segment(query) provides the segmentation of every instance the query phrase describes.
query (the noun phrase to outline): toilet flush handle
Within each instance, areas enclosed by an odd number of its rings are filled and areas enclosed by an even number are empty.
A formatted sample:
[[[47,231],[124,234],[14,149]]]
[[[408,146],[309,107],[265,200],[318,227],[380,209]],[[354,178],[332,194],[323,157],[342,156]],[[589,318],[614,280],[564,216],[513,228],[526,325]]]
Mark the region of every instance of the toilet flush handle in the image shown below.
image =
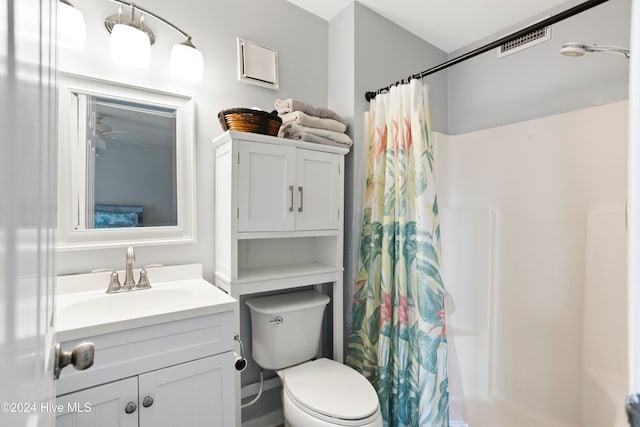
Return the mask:
[[[283,323],[283,319],[282,316],[279,315],[270,320],[270,323],[275,324],[281,324]]]

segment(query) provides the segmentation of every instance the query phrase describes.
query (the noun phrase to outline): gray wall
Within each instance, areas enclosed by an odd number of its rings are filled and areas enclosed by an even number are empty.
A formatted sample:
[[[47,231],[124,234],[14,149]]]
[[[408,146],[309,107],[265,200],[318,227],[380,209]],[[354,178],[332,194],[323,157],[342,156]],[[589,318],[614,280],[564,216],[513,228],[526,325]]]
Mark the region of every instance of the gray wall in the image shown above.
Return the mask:
[[[345,272],[344,276],[345,294],[345,341],[350,331],[353,285],[358,265],[359,236],[361,227],[365,163],[364,114],[370,107],[364,96],[365,92],[376,89],[447,60],[447,54],[359,3],[352,3],[329,22],[329,106],[350,120],[349,133],[354,140],[354,146],[346,158],[345,191],[345,229],[344,254]],[[447,73],[440,73],[427,80],[430,86],[430,100],[434,130],[444,132],[447,127]]]
[[[321,106],[327,105],[327,92],[328,23],[283,0],[215,0],[190,0],[188,8],[182,3],[169,0],[156,0],[150,7],[152,11],[170,20],[193,36],[193,42],[204,55],[205,71],[202,84],[183,83],[170,77],[168,69],[168,60],[172,45],[182,41],[177,34],[149,18],[146,22],[156,33],[158,39],[152,48],[152,61],[149,70],[132,70],[115,64],[110,58],[108,40],[103,21],[106,16],[117,11],[116,5],[108,2],[80,2],[74,5],[83,12],[87,25],[87,44],[82,52],[60,52],[59,68],[64,71],[137,85],[193,95],[196,106],[196,165],[197,243],[187,245],[173,245],[136,248],[137,265],[160,263],[167,265],[203,263],[206,280],[213,281],[214,273],[213,214],[214,209],[213,186],[213,148],[210,141],[222,133],[216,114],[224,108],[256,106],[271,111],[275,98],[296,98]],[[280,91],[274,91],[237,82],[236,49],[236,36],[278,49],[279,54]],[[57,253],[57,273],[64,274],[86,272],[96,268],[124,268],[124,248]],[[278,406],[279,393],[268,393],[245,417],[258,416]],[[257,370],[253,364],[243,376],[243,384],[257,381]],[[249,317],[243,312],[242,324],[249,325]]]
[[[148,70],[133,70],[114,64],[109,55],[108,34],[104,29],[103,18],[118,10],[114,4],[107,2],[88,2],[76,5],[83,13],[87,24],[87,44],[82,52],[60,52],[59,63],[60,70],[192,95],[196,105],[196,127],[197,243],[192,245],[178,245],[136,248],[137,264],[162,263],[166,264],[203,263],[206,278],[212,281],[214,272],[213,233],[213,149],[210,141],[222,132],[216,114],[224,108],[257,106],[272,111],[275,98],[295,97],[319,105],[327,105],[327,22],[304,11],[283,0],[266,0],[257,2],[249,0],[192,0],[188,7],[170,0],[157,0],[151,9],[191,33],[194,42],[205,58],[205,71],[203,81],[199,84],[184,83],[171,78],[168,71],[168,60],[172,45],[181,41],[179,35],[151,19],[146,20],[159,38],[152,48],[152,63]],[[280,91],[275,91],[236,82],[236,36],[279,49]],[[59,274],[86,272],[95,268],[123,267],[124,250],[109,249],[57,254],[57,268]]]
[[[353,137],[354,103],[356,78],[355,69],[355,3],[351,3],[329,22],[328,31],[328,106],[337,112],[350,122],[347,132]]]
[[[581,58],[570,58],[559,54],[560,47],[567,42],[577,42],[620,45],[629,48],[630,32],[630,0],[612,0],[552,26],[552,40],[499,59],[493,50],[448,69],[448,134],[457,134],[560,113],[627,99],[628,95],[628,60],[623,57],[601,54],[589,54]],[[535,19],[518,24],[484,40],[451,53],[451,58],[531,24]],[[566,9],[570,5],[565,5],[538,18],[540,19]]]
[[[354,130],[356,138],[362,138],[363,120],[362,113],[369,110],[369,104],[364,97],[365,91],[372,91],[388,85],[423,70],[439,64],[447,60],[447,54],[441,50],[388,20],[359,3],[355,3],[355,109]],[[437,73],[424,80],[430,85],[431,122],[434,130],[440,132],[447,131],[448,112],[447,73]]]
[[[363,150],[362,137],[357,137],[354,131],[354,119],[358,114],[355,109],[355,83],[356,79],[355,68],[355,3],[352,3],[329,22],[329,44],[328,75],[329,81],[328,106],[350,121],[347,132],[354,140],[354,146],[345,159],[344,242],[343,259],[345,271],[344,276],[344,320],[343,337],[346,344],[349,332],[352,293],[349,280],[352,275],[353,267],[352,254],[356,249],[352,243],[353,237],[354,190],[361,188],[354,183],[354,153],[361,158]]]

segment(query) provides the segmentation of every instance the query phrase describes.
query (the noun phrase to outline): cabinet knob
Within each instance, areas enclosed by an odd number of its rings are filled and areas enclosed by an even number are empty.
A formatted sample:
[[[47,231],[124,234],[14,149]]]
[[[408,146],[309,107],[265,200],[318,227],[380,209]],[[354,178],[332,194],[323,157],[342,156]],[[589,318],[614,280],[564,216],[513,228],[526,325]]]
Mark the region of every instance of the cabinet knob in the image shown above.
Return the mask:
[[[130,414],[134,413],[137,409],[137,404],[131,401],[127,403],[127,404],[125,407],[125,413]]]
[[[149,396],[145,396],[142,404],[145,408],[149,407],[154,403],[154,399],[153,398]]]

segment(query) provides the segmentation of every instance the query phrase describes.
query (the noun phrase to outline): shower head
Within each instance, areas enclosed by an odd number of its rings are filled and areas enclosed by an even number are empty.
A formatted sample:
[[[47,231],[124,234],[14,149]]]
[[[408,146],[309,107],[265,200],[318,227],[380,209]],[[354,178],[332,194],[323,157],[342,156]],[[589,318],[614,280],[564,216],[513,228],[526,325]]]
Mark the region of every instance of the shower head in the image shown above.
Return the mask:
[[[560,53],[565,56],[578,57],[583,56],[586,52],[584,45],[577,43],[566,43],[561,47]]]
[[[586,45],[581,43],[566,43],[561,47],[560,53],[565,56],[576,57],[583,56],[586,52],[590,53],[601,52],[621,55],[627,58],[631,57],[629,49],[617,46],[601,45],[594,44],[590,45]]]

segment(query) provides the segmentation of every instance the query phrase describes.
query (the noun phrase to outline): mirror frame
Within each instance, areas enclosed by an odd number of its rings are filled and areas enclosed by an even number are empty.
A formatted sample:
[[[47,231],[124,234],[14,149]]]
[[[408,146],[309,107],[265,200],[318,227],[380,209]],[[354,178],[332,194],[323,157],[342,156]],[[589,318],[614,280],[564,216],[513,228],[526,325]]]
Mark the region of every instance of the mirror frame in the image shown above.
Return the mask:
[[[59,73],[58,78],[58,145],[58,195],[57,199],[58,227],[56,249],[62,251],[137,246],[145,246],[192,243],[196,242],[195,169],[195,109],[192,97],[148,88],[67,73]],[[77,127],[73,115],[73,93],[78,93],[176,109],[176,156],[177,226],[169,226],[91,229],[76,229],[79,219],[80,203],[84,203],[85,179],[84,170],[78,170],[86,167],[86,144],[73,134]]]

